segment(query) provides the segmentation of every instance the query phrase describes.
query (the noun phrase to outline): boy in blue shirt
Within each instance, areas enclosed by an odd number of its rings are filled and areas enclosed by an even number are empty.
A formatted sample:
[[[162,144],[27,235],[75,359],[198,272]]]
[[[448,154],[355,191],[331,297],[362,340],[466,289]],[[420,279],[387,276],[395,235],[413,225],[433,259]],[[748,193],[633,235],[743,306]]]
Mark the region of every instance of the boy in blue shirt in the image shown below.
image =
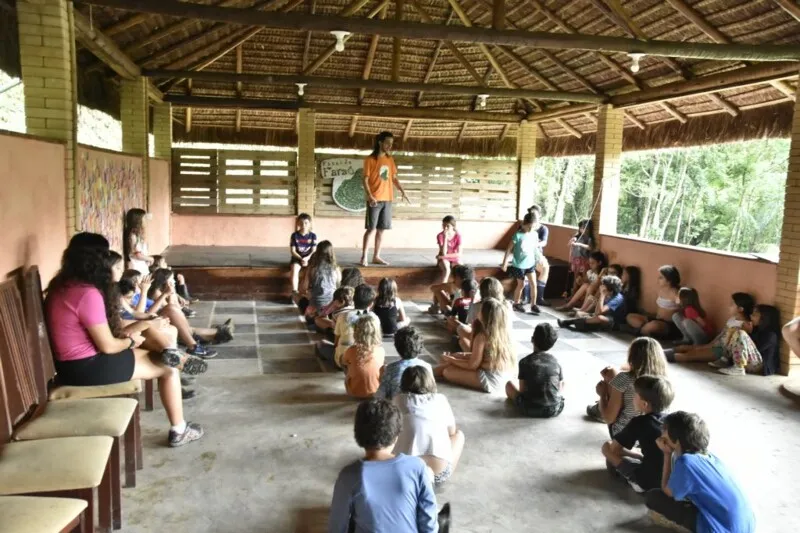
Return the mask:
[[[538,216],[536,212],[527,213],[519,230],[513,235],[505,253],[502,264],[502,272],[507,272],[515,281],[513,309],[521,313],[525,311],[522,301],[522,297],[524,286],[524,279],[527,278],[531,291],[531,305],[530,312],[537,315],[541,313],[537,303],[537,282],[535,269],[541,253],[538,243],[538,235],[532,231],[534,224],[538,222]],[[508,266],[509,256],[512,256],[511,267]]]
[[[656,442],[664,454],[663,471],[661,488],[648,491],[646,504],[654,521],[672,527],[678,525],[693,532],[704,533],[752,533],[756,530],[754,513],[740,488],[723,463],[707,451],[710,436],[705,422],[696,414],[679,411],[664,417],[662,435]]]
[[[620,324],[625,324],[626,313],[624,296],[622,292],[622,283],[619,277],[610,275],[602,277],[598,297],[593,315],[557,321],[559,326],[564,328],[571,327],[578,331],[591,331],[612,329]]]
[[[435,533],[439,531],[436,499],[433,491],[432,478],[425,464],[420,458],[392,452],[401,430],[402,416],[398,408],[387,400],[371,399],[359,404],[355,417],[355,440],[365,451],[365,457],[345,467],[341,472],[336,482],[330,511],[328,529],[329,533],[367,533],[382,532],[403,533]]]
[[[317,235],[311,231],[312,223],[311,216],[305,213],[302,213],[296,217],[296,230],[290,237],[290,253],[291,257],[290,262],[292,285],[292,291],[293,299],[297,297],[300,280],[300,272],[302,268],[307,268],[311,257],[316,250],[317,244]]]

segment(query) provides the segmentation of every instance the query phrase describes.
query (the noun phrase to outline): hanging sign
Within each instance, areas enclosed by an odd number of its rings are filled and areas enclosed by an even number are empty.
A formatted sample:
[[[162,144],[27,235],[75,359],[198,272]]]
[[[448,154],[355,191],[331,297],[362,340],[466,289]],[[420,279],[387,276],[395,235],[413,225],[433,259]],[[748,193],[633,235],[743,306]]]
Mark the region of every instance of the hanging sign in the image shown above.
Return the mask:
[[[324,180],[332,179],[332,197],[336,205],[349,212],[363,212],[366,208],[365,194],[363,182],[363,160],[354,158],[332,158],[321,161],[321,173]]]

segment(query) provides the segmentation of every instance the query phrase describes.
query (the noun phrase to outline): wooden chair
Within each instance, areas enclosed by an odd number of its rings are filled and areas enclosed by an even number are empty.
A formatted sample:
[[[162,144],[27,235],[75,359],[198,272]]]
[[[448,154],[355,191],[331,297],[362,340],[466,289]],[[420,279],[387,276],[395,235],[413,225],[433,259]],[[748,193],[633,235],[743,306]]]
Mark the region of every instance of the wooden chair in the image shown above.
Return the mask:
[[[0,533],[67,533],[71,532],[90,533],[86,529],[86,522],[85,511],[88,505],[84,500],[76,499],[35,497],[25,496],[5,496],[0,498]]]
[[[49,397],[50,401],[107,397],[125,397],[138,398],[143,389],[140,380],[134,380],[124,383],[104,386],[82,387],[54,385],[53,380],[56,374],[51,346],[46,323],[44,316],[41,281],[38,267],[34,265],[25,270],[23,278],[23,284],[20,290],[23,296],[27,326],[32,328],[38,341],[37,345],[42,364],[49,389]],[[145,411],[152,411],[154,403],[154,386],[152,380],[145,380],[144,385]]]

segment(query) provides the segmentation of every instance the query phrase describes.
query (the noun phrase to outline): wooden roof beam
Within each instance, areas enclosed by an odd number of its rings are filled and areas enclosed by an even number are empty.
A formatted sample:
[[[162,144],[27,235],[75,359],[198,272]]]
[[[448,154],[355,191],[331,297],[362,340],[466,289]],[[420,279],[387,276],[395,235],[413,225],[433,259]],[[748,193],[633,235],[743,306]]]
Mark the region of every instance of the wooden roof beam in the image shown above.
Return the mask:
[[[555,49],[603,50],[624,53],[639,52],[654,56],[685,57],[714,60],[765,61],[800,60],[800,45],[726,45],[664,41],[654,41],[642,42],[638,40],[603,36],[572,34],[557,34],[545,32],[530,32],[472,27],[445,26],[407,21],[387,23],[361,18],[326,15],[310,15],[303,13],[279,13],[245,9],[228,8],[169,0],[87,0],[91,4],[149,13],[279,29],[324,31],[341,30],[365,34],[379,34],[394,37],[462,42]]]
[[[241,44],[236,49],[236,73],[241,74],[243,70],[243,49]],[[235,130],[238,134],[241,130],[241,109],[236,109],[235,126]],[[242,97],[243,84],[240,81],[236,83],[236,96],[240,98]]]
[[[527,121],[538,123],[552,120],[556,118],[562,118],[581,114],[598,110],[597,106],[589,104],[580,104],[582,105],[568,106],[529,114],[526,118]]]
[[[362,80],[368,80],[370,76],[377,50],[380,38],[380,35],[374,34],[371,39],[362,75]],[[366,91],[366,87],[361,87],[359,90],[358,99],[357,101],[359,105],[363,103]],[[387,7],[384,7],[379,16],[382,20],[386,15]]]
[[[374,90],[405,91],[415,92],[420,91],[473,96],[484,94],[495,97],[536,99],[600,104],[608,101],[607,96],[585,93],[576,93],[561,91],[542,91],[519,88],[485,87],[484,78],[480,78],[481,85],[477,86],[403,82],[396,82],[374,79],[333,78],[317,76],[305,76],[241,73],[189,70],[144,69],[141,74],[153,78],[189,78],[197,80],[225,83],[236,82],[270,85],[293,85],[297,83],[307,83],[309,89],[320,87],[343,89],[358,89],[362,88]]]
[[[623,111],[624,117],[625,118],[627,119],[638,128],[642,130],[646,130],[646,126],[644,123],[627,111]]]
[[[412,128],[413,123],[413,119],[410,119],[406,124],[403,134],[402,139],[404,142],[407,141],[410,136],[411,126]]]
[[[565,121],[565,120],[561,118],[557,118],[553,120],[571,135],[579,139],[583,137],[583,134],[578,130]]]
[[[400,77],[400,71],[402,48],[402,38],[396,35],[393,40],[392,64],[391,73],[391,77],[392,81],[398,82]],[[405,0],[395,0],[395,21],[400,22],[402,21],[405,4]]]
[[[165,102],[170,102],[176,107],[185,107],[223,109],[255,109],[283,111],[295,111],[301,108],[308,108],[325,115],[366,116],[384,118],[417,119],[436,120],[459,122],[466,121],[484,123],[520,123],[519,115],[508,113],[478,112],[428,108],[418,108],[398,106],[369,106],[345,105],[313,102],[279,101],[256,99],[203,97],[195,96],[165,95]]]
[[[305,39],[302,58],[301,69],[301,73],[307,67],[309,58],[309,53],[311,41],[313,33],[312,31],[308,31]],[[315,14],[316,10],[316,0],[311,0],[310,8],[309,10],[310,14]]]
[[[800,22],[800,6],[793,0],[773,0],[777,5],[798,21]]]
[[[427,84],[431,77],[441,52],[444,41],[438,40],[436,45],[430,62],[427,68],[425,76],[423,78],[423,83]],[[419,91],[415,100],[415,105],[420,107],[423,97],[424,91]],[[451,9],[447,19],[444,25],[449,25],[455,13]]]

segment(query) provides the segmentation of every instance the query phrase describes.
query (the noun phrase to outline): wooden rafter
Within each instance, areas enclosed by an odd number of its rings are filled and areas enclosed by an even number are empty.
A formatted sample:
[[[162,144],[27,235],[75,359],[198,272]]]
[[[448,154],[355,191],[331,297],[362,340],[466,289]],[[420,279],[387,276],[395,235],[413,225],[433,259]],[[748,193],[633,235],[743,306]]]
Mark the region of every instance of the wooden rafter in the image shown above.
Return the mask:
[[[241,74],[243,70],[243,45],[239,45],[236,49],[236,73]],[[236,109],[235,126],[235,130],[238,134],[241,130],[241,120],[242,116],[241,109]],[[237,98],[242,98],[242,93],[243,85],[241,81],[236,81],[236,94]]]
[[[445,26],[408,21],[387,23],[358,17],[267,12],[249,9],[228,8],[169,0],[87,0],[92,4],[122,9],[235,24],[252,25],[273,29],[329,31],[342,30],[364,34],[379,33],[388,37],[456,41],[498,45],[559,49],[601,50],[625,53],[640,52],[655,56],[682,57],[713,60],[760,61],[800,60],[800,45],[765,45],[753,46],[740,44],[724,45],[692,42],[658,41],[642,41],[634,39],[580,34],[556,34],[545,32],[523,32],[474,27]]]
[[[579,139],[583,137],[583,134],[578,130],[572,126],[565,120],[561,118],[557,118],[553,120],[571,135]]]
[[[313,33],[312,31],[308,31],[306,35],[303,52],[302,60],[302,64],[301,71],[305,70],[308,64],[308,59],[311,41]],[[310,14],[315,14],[316,10],[316,0],[311,0],[310,9]]]
[[[409,119],[411,120],[408,120],[404,129],[403,135],[402,138],[404,142],[409,138],[412,125],[413,125],[413,119]]]
[[[426,84],[429,82],[441,52],[444,41],[438,40],[436,45],[424,77],[422,83]],[[419,91],[415,100],[415,105],[420,107],[423,97],[424,91]],[[447,19],[444,25],[449,25],[455,13],[451,9]]]
[[[399,81],[402,49],[402,37],[396,35],[393,40],[392,67],[391,72],[392,80],[396,82]],[[403,18],[403,13],[405,4],[405,0],[395,0],[395,21],[399,23]]]
[[[491,77],[493,73],[493,68],[490,64],[487,68],[483,78],[483,85],[488,86]],[[462,125],[461,129],[457,138],[458,143],[462,142],[464,136],[468,127],[469,123],[467,120]],[[479,109],[480,97],[477,95],[473,97],[471,108],[472,111],[478,111]]]
[[[370,45],[368,51],[362,75],[362,80],[368,80],[370,76],[380,38],[380,36],[376,34],[371,37]],[[349,132],[349,136],[352,138],[355,134],[358,122],[358,116],[352,116]],[[363,104],[366,92],[366,87],[359,88],[357,101],[358,105]],[[388,8],[386,5],[382,10],[379,15],[381,19],[385,18]]]
[[[186,133],[191,132],[192,126],[192,107],[187,106],[185,110],[185,129]],[[187,98],[190,98],[192,95],[192,79],[187,82],[185,93],[186,91]]]
[[[493,0],[492,21],[492,25],[493,29],[497,30],[501,30],[505,28],[506,8],[506,0]]]
[[[775,3],[785,11],[799,22],[800,22],[800,5],[798,5],[796,1],[792,0],[774,0]]]

